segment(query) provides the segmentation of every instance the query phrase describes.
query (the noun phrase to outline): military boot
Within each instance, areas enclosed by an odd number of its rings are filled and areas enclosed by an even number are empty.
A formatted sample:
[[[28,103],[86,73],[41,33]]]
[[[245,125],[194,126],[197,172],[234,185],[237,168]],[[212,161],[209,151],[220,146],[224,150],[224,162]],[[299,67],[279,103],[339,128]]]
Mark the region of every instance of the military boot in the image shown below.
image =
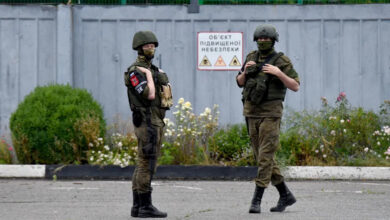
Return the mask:
[[[133,205],[131,209],[131,216],[134,217],[138,217],[139,207],[140,209],[140,204],[139,197],[137,192],[133,190]]]
[[[252,199],[250,209],[249,208],[249,213],[260,213],[261,211],[261,210],[260,206],[263,194],[265,189],[264,187],[260,187],[256,185],[255,191]]]
[[[285,183],[283,182],[275,186],[280,194],[280,197],[276,206],[277,207],[273,207],[269,210],[272,212],[283,212],[287,206],[289,206],[295,203],[296,201],[295,197],[294,196],[287,187]]]
[[[140,205],[139,211],[138,213],[138,217],[143,218],[163,218],[167,217],[167,213],[159,211],[157,208],[152,205],[151,194],[151,192],[147,192],[149,193],[139,193]]]

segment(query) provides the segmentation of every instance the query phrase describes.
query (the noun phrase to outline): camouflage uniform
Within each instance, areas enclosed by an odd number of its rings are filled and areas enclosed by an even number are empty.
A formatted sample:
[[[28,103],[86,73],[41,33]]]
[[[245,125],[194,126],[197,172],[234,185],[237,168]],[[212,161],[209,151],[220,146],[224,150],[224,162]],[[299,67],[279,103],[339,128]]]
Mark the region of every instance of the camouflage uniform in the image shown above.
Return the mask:
[[[262,25],[256,28],[254,35],[254,39],[258,44],[259,50],[250,52],[247,56],[242,69],[237,75],[243,74],[244,68],[247,62],[252,61],[257,63],[246,68],[244,85],[240,84],[237,77],[238,87],[244,87],[242,100],[244,107],[243,113],[246,119],[249,134],[254,155],[258,165],[258,172],[255,179],[256,187],[249,212],[252,213],[261,213],[260,206],[264,190],[271,183],[276,186],[280,194],[280,198],[277,206],[271,209],[271,211],[283,211],[288,205],[292,205],[296,201],[292,194],[285,185],[283,177],[275,161],[275,154],[279,144],[280,123],[283,111],[283,103],[287,89],[283,82],[275,75],[263,72],[263,65],[270,64],[279,68],[285,75],[299,83],[298,74],[294,69],[289,58],[281,53],[276,53],[273,46],[278,39],[278,35],[275,28],[270,25]]]
[[[271,181],[273,185],[277,185],[283,181],[283,177],[274,159],[276,151],[279,145],[280,124],[283,110],[283,103],[286,91],[286,88],[280,80],[275,76],[269,76],[268,92],[259,105],[254,104],[247,100],[244,100],[244,111],[243,113],[247,120],[248,124],[248,129],[255,158],[259,166],[257,176],[255,180],[257,186],[267,187],[270,181]],[[299,82],[298,75],[294,69],[288,57],[284,55],[280,55],[272,64],[276,66],[287,75]],[[253,51],[247,55],[245,63],[251,61],[255,61],[257,51]],[[263,63],[268,55],[274,53],[273,49],[270,53],[264,55],[260,54],[259,53],[257,63]]]
[[[163,128],[165,125],[163,121],[166,109],[161,107],[161,100],[159,95],[156,95],[154,100],[149,103],[147,96],[149,92],[148,87],[145,87],[143,92],[139,95],[135,93],[135,90],[129,89],[127,94],[130,98],[138,96],[132,104],[140,112],[142,120],[140,126],[134,126],[135,134],[137,136],[138,144],[138,149],[137,166],[133,174],[132,183],[132,189],[142,193],[153,191],[150,185],[151,180],[150,163],[150,159],[146,154],[145,156],[142,148],[148,144],[147,119],[147,105],[150,105],[151,114],[150,115],[151,124],[156,131],[156,155],[159,155],[162,140],[161,139],[163,135]],[[125,80],[129,86],[131,85],[130,72],[136,71],[136,67],[139,66],[149,69],[156,78],[163,79],[164,83],[168,83],[168,79],[165,73],[159,71],[156,67],[152,68],[152,64],[143,56],[138,56],[136,62],[131,65],[125,75]],[[155,85],[156,91],[160,91],[160,82],[163,80],[156,80]],[[142,77],[146,79],[145,73],[137,72]],[[153,166],[153,174],[156,169],[156,163]]]
[[[133,113],[133,121],[135,133],[138,141],[138,150],[137,165],[134,171],[132,180],[133,200],[133,205],[131,212],[131,217],[167,217],[166,213],[160,211],[152,205],[151,194],[152,192],[151,181],[156,170],[156,163],[160,151],[163,133],[165,112],[172,106],[172,98],[170,86],[167,75],[161,70],[152,64],[152,60],[154,56],[154,48],[144,49],[144,45],[154,44],[156,48],[159,45],[157,39],[153,33],[149,31],[140,31],[135,34],[133,40],[133,49],[138,51],[138,56],[136,60],[127,70],[124,75],[124,80],[127,87],[127,91],[130,107]],[[153,100],[149,99],[150,88],[148,86],[148,79],[147,74],[137,67],[145,68],[151,72],[151,79],[153,80],[155,88],[155,95]]]

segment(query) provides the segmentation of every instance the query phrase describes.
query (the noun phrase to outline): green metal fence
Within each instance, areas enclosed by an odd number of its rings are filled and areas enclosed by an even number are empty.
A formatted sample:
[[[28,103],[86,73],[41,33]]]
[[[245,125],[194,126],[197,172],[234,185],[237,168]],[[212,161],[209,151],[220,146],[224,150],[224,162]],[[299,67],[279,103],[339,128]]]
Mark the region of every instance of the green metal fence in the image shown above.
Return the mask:
[[[137,4],[190,4],[190,0],[70,0],[72,1],[66,0],[0,0],[0,4],[79,4],[100,5],[116,5]]]
[[[138,4],[190,4],[190,0],[0,0],[0,4],[35,4],[33,3],[42,4],[84,4],[107,5],[115,5]],[[223,5],[230,4],[234,5],[237,4],[301,4],[361,4],[390,3],[390,0],[198,0],[199,5],[203,5],[216,4],[216,5],[223,4]]]
[[[383,3],[390,3],[390,0],[199,0],[199,5],[216,4],[267,4],[362,4]]]

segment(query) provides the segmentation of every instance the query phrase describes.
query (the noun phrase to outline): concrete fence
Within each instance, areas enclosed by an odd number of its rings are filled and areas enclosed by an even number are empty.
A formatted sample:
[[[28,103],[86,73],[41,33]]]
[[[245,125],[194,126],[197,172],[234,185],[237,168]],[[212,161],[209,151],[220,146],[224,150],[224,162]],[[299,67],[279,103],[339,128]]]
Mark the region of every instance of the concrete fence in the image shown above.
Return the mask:
[[[106,119],[111,122],[117,114],[125,119],[130,117],[123,77],[123,73],[136,57],[136,53],[131,48],[132,35],[139,30],[151,30],[155,32],[160,42],[154,62],[167,72],[173,85],[174,99],[182,97],[192,102],[196,114],[206,108],[218,103],[221,112],[220,119],[221,124],[243,123],[241,97],[241,91],[236,85],[235,79],[236,71],[197,71],[197,32],[243,32],[243,53],[246,54],[257,47],[251,39],[256,26],[265,22],[275,24],[281,37],[275,48],[290,57],[301,78],[301,89],[298,93],[288,92],[285,106],[294,110],[317,109],[321,106],[320,96],[326,96],[332,104],[340,91],[345,91],[351,104],[369,109],[377,109],[383,101],[390,98],[390,4],[372,4],[368,5],[323,5],[319,6],[275,5],[236,5],[200,6],[199,13],[188,13],[186,5],[162,6],[73,6],[24,5],[16,6],[0,5],[0,135],[7,135],[9,131],[9,117],[23,98],[37,86],[53,83],[69,84],[76,87],[86,88],[103,106]]]

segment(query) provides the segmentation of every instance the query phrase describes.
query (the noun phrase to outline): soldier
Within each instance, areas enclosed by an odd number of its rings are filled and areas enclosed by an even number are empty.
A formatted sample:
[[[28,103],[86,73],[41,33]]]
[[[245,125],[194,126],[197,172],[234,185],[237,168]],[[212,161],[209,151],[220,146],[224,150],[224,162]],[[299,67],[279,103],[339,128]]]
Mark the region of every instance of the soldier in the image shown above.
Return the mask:
[[[295,203],[296,199],[287,187],[275,161],[275,153],[279,144],[279,139],[280,125],[283,108],[283,103],[287,88],[295,92],[299,90],[300,83],[297,72],[295,71],[289,58],[281,53],[275,52],[274,45],[278,40],[278,34],[272,25],[265,24],[257,27],[255,31],[253,40],[257,43],[258,49],[249,53],[243,66],[236,78],[237,83],[239,87],[244,87],[242,100],[244,105],[244,109],[243,113],[245,117],[253,151],[256,161],[259,166],[257,176],[255,179],[256,186],[250,208],[248,213],[261,213],[260,204],[265,189],[271,182],[277,189],[280,195],[279,201],[276,206],[270,209],[271,212],[280,212],[284,211],[286,207]]]
[[[167,217],[167,213],[161,212],[152,205],[151,194],[152,190],[151,181],[156,168],[156,161],[160,150],[163,133],[165,112],[172,106],[172,97],[171,90],[167,75],[160,69],[151,63],[159,43],[155,35],[149,31],[140,31],[134,34],[132,48],[138,52],[138,56],[135,62],[126,71],[124,77],[127,88],[128,99],[132,113],[134,127],[138,142],[138,151],[137,166],[135,169],[132,180],[133,200],[133,206],[131,210],[131,216],[144,218],[151,217]]]

